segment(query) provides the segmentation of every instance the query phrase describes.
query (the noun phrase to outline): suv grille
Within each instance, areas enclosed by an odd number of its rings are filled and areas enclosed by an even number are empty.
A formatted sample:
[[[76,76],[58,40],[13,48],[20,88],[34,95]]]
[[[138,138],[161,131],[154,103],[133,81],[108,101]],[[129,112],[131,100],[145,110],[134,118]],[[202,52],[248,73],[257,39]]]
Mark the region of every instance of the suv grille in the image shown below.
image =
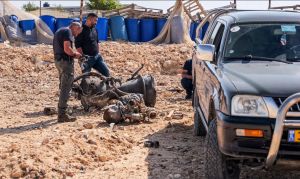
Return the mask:
[[[291,107],[288,111],[291,112],[300,112],[300,103],[297,103]],[[278,107],[279,109],[282,104],[287,98],[273,98]]]

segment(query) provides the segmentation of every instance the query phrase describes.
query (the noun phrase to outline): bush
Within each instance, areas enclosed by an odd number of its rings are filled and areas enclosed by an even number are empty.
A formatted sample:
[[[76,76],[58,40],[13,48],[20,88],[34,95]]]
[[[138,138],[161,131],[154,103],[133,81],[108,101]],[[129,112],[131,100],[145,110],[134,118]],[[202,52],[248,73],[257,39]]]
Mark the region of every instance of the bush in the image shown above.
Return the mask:
[[[89,0],[89,2],[86,2],[86,7],[91,10],[110,10],[115,9],[121,7],[120,2],[117,0]]]
[[[27,4],[23,4],[22,9],[22,10],[29,11],[33,11],[39,9],[38,5],[37,7],[33,2],[28,2]]]

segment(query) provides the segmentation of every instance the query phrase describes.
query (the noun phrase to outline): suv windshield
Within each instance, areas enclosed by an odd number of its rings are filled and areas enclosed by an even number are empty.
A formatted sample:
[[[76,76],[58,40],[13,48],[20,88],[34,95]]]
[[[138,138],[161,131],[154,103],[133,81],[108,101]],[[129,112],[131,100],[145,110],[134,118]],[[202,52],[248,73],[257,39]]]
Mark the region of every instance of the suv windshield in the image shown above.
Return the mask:
[[[249,56],[266,58],[294,62],[300,62],[300,24],[245,24],[241,25],[235,25],[231,27],[227,41],[225,53],[225,59],[238,59],[229,57],[242,57]]]

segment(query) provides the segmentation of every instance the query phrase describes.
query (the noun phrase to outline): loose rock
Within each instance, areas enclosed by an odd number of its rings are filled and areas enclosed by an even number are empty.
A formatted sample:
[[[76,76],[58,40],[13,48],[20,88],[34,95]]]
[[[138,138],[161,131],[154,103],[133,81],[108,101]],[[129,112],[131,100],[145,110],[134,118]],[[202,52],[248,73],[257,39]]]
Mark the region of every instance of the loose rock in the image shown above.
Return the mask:
[[[87,129],[92,129],[93,127],[94,126],[90,123],[87,123],[82,126]]]

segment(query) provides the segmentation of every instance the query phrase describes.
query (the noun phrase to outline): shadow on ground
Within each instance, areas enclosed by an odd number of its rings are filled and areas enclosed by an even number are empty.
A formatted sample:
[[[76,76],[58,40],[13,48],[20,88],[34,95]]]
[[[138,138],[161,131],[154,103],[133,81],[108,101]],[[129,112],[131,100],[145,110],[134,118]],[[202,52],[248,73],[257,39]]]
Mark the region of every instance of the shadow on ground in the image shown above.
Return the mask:
[[[40,128],[38,127],[47,128],[49,127],[57,124],[57,119],[50,119],[52,120],[43,121],[36,123],[22,126],[9,128],[4,128],[0,129],[0,137],[1,135],[10,134],[19,134],[25,131],[30,131]]]
[[[168,179],[172,177],[177,178],[180,174],[180,179],[184,179],[188,178],[195,179],[204,179],[204,165],[203,161],[204,155],[204,147],[205,137],[199,137],[193,135],[193,124],[188,124],[186,125],[182,123],[171,124],[169,123],[164,129],[157,132],[153,134],[146,136],[146,140],[155,141],[160,138],[160,148],[149,148],[150,152],[145,160],[148,164],[148,179]],[[243,168],[239,179],[291,179],[300,178],[300,171],[268,171],[254,170]]]
[[[164,129],[151,135],[149,135],[145,138],[151,141],[155,141],[159,139],[160,147],[158,148],[149,148],[150,151],[148,156],[145,161],[149,164],[148,167],[148,173],[149,179],[165,179],[169,176],[180,176],[180,178],[203,178],[203,151],[204,137],[197,137],[193,135],[193,125],[185,125],[183,122],[174,124],[168,123]]]

